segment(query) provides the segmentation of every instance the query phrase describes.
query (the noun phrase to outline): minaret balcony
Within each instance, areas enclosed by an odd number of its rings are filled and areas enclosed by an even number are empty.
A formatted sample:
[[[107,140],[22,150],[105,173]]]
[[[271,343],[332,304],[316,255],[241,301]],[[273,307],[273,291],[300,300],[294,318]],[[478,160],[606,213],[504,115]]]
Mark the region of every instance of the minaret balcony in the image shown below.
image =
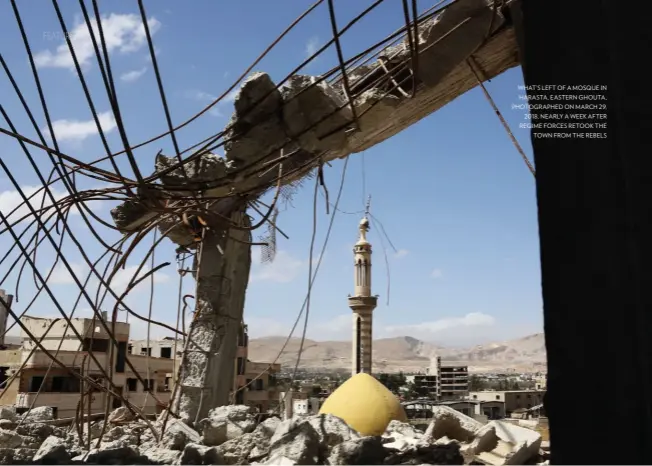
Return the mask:
[[[349,307],[353,310],[355,310],[359,308],[362,309],[375,308],[377,305],[377,296],[353,296],[348,298],[349,303]]]

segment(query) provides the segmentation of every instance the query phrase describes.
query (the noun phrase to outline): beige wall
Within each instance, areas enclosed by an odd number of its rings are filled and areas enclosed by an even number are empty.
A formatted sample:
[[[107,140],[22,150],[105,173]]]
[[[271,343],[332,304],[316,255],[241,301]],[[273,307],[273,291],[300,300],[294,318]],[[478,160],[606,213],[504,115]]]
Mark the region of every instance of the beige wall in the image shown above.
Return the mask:
[[[485,391],[471,392],[469,395],[472,400],[489,401],[503,401],[505,404],[505,411],[508,414],[517,409],[530,408],[543,402],[544,391],[528,390],[515,390],[513,391]]]

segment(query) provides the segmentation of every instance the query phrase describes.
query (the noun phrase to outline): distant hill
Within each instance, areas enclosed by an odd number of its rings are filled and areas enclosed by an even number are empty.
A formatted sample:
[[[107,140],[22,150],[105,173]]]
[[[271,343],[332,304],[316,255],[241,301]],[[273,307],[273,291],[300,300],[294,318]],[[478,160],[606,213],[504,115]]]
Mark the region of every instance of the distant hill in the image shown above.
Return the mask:
[[[439,346],[407,336],[374,340],[373,347],[375,371],[395,372],[402,371],[408,372],[425,370],[438,354],[444,362],[458,362],[469,366],[470,370],[476,372],[511,370],[523,372],[533,372],[545,369],[546,357],[543,333],[538,333],[518,339],[499,342],[467,348],[450,348]],[[300,368],[321,368],[329,370],[348,370],[351,366],[351,341],[318,341],[305,339]],[[286,337],[275,337],[253,338],[249,340],[249,359],[253,361],[272,361],[277,356],[286,340]],[[278,361],[285,366],[294,366],[301,338],[291,338]]]

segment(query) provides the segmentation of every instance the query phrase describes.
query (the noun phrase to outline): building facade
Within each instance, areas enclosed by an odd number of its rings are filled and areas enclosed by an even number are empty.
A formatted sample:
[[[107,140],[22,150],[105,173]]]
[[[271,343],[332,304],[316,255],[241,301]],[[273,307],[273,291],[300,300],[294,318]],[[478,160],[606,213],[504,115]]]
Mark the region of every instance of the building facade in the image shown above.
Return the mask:
[[[495,401],[504,402],[506,416],[517,410],[526,410],[542,404],[545,391],[533,390],[511,390],[509,391],[478,391],[470,392],[469,397],[470,400],[486,401]]]
[[[127,350],[129,335],[129,323],[116,322],[114,334],[117,344],[111,357],[111,339],[96,319],[72,319],[72,326],[82,337],[81,342],[63,319],[51,319],[24,317],[20,320],[28,331],[41,341],[42,347],[54,354],[61,363],[76,372],[89,377],[106,387],[112,386],[112,390],[147,413],[158,413],[168,404],[171,392],[165,381],[167,373],[171,372],[171,360],[130,354],[127,362]],[[56,364],[52,364],[51,358],[34,343],[23,329],[22,336],[22,349],[0,351],[0,371],[5,378],[4,394],[0,402],[4,405],[14,405],[19,413],[32,407],[51,406],[58,418],[74,418],[82,392],[84,396],[84,409],[94,414],[103,412],[107,402],[113,410],[121,405],[121,400],[84,384],[81,380]],[[113,370],[111,381],[107,380],[105,373],[110,366]],[[22,366],[22,370],[12,379],[13,374]],[[145,383],[138,380],[137,373]]]
[[[469,393],[469,382],[468,367],[449,363],[442,363],[441,357],[436,357],[436,366],[429,369],[426,374],[414,374],[406,375],[406,381],[413,383],[417,392],[420,396],[439,401],[448,401],[461,400],[467,397]]]
[[[276,378],[282,366],[277,363],[253,362],[248,359],[248,345],[249,339],[247,326],[242,323],[238,337],[238,345],[234,370],[233,400],[235,404],[244,404],[252,407],[263,413],[277,406],[278,396]]]

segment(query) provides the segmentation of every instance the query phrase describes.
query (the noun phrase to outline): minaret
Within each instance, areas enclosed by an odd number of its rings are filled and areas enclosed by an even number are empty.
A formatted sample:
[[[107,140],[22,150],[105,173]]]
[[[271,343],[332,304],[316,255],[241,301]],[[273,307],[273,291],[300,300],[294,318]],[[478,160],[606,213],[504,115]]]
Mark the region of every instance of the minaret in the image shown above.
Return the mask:
[[[377,297],[371,295],[371,258],[372,250],[371,245],[367,240],[366,235],[369,230],[368,210],[370,205],[368,201],[366,214],[359,224],[359,238],[353,249],[354,255],[354,265],[355,271],[354,275],[355,291],[353,296],[349,296],[348,301],[353,314],[352,363],[352,375],[363,372],[371,375],[372,367],[372,315],[377,303]]]

